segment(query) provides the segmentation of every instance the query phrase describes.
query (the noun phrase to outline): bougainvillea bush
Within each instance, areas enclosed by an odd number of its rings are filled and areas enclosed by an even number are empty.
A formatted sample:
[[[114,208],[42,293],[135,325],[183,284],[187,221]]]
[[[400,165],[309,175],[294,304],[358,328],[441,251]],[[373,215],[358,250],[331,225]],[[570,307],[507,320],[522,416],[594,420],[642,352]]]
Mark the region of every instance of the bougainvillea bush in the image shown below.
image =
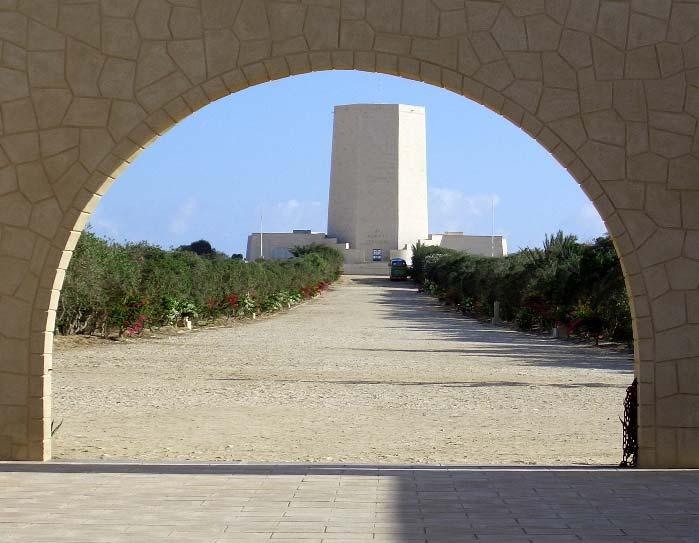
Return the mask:
[[[200,255],[184,247],[170,251],[147,243],[117,243],[99,237],[87,230],[80,238],[67,271],[57,313],[56,330],[62,334],[137,335],[145,329],[172,324],[185,317],[203,320],[249,316],[285,308],[315,295],[338,277],[342,266],[342,255],[334,249],[320,246],[299,247],[294,250],[295,257],[285,261],[262,261],[250,262],[229,258],[218,252]]]
[[[570,333],[597,339],[601,337],[628,342],[632,340],[631,317],[621,266],[611,240],[603,236],[590,243],[580,243],[574,236],[559,233],[546,237],[542,248],[526,249],[502,258],[480,257],[438,247],[414,246],[413,277],[426,291],[449,303],[459,306],[466,312],[492,317],[494,301],[500,302],[502,319],[514,322],[524,329],[538,328],[544,329],[563,324]]]

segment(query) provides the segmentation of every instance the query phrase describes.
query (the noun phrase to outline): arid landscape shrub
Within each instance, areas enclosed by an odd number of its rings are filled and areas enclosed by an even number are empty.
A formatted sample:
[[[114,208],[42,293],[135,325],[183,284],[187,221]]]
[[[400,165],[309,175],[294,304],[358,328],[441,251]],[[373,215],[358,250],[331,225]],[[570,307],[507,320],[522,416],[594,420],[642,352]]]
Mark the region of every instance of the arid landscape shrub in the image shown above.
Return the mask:
[[[632,338],[630,310],[620,262],[609,237],[599,237],[592,243],[579,243],[575,237],[560,232],[546,238],[542,248],[526,249],[502,258],[479,257],[439,247],[414,246],[413,275],[416,282],[424,285],[426,291],[467,311],[491,317],[494,301],[500,302],[500,314],[503,319],[514,322],[524,329],[538,328],[546,329],[559,324],[566,326],[569,333],[589,337],[596,340],[601,336],[613,340],[630,342]]]
[[[339,276],[342,264],[342,255],[334,249],[318,246],[294,248],[295,257],[285,261],[246,262],[238,258],[230,258],[212,249],[198,254],[188,246],[167,250],[145,243],[118,243],[101,238],[86,230],[78,243],[66,275],[57,313],[56,330],[62,334],[137,334],[147,328],[174,324],[184,318],[210,320],[223,317],[250,316],[262,312],[282,309],[314,295]],[[199,240],[197,247],[208,241]]]

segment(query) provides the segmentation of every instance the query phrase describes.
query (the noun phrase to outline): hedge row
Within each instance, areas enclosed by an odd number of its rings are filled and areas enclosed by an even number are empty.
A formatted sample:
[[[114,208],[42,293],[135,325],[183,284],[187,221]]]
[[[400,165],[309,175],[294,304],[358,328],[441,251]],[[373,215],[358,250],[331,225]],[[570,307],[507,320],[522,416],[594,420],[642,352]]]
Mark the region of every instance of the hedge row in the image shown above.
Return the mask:
[[[173,324],[185,317],[202,320],[249,315],[277,310],[313,296],[337,278],[341,270],[342,256],[334,249],[318,246],[296,248],[296,257],[286,261],[245,262],[239,259],[230,259],[219,253],[201,256],[190,250],[167,250],[145,243],[117,243],[100,238],[86,231],[81,237],[67,271],[57,313],[57,331],[62,334],[136,334],[145,328]]]
[[[515,322],[523,329],[541,328],[547,329],[557,325],[566,325],[569,333],[591,337],[596,340],[601,337],[630,343],[632,339],[631,316],[621,267],[611,240],[607,237],[600,237],[593,243],[579,243],[576,237],[559,232],[545,240],[543,249],[526,249],[503,258],[478,257],[438,247],[414,246],[413,277],[428,290],[448,302],[460,306],[463,311],[493,317],[494,302],[499,301],[502,320]]]

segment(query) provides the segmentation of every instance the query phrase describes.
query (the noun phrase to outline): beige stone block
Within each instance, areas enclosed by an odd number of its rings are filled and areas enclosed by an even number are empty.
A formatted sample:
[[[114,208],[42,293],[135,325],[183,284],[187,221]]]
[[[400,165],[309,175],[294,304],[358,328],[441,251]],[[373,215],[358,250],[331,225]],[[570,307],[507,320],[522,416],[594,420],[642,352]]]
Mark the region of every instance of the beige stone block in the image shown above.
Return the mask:
[[[465,8],[463,9],[449,11],[440,13],[439,32],[439,37],[454,37],[465,36],[467,33],[467,25]]]
[[[687,310],[688,316],[688,322],[694,324],[699,324],[699,291],[694,291],[692,292],[687,292],[686,295]]]
[[[320,6],[309,6],[308,9],[304,26],[304,34],[311,50],[335,49],[338,45],[339,35],[339,11],[334,8],[328,8]]]
[[[523,19],[515,17],[506,7],[502,8],[491,30],[492,35],[502,51],[527,51],[527,35]]]
[[[73,39],[69,39],[66,54],[66,78],[73,93],[82,96],[99,96],[99,91],[97,83],[101,72],[105,62],[106,57],[97,50]]]
[[[0,375],[0,398],[3,398],[3,403],[19,405],[26,403],[27,399],[26,393],[28,386],[28,376],[13,374],[2,372]],[[2,298],[0,301],[0,306],[3,306],[3,301],[8,298]]]
[[[661,468],[668,467],[673,467],[677,465],[677,449],[676,430],[672,428],[657,428],[657,441],[655,451],[655,461],[652,467]]]
[[[137,99],[147,112],[152,112],[168,103],[169,101],[185,92],[191,85],[182,73],[178,72],[174,72],[168,76],[137,92]]]
[[[518,17],[524,17],[530,15],[542,14],[546,12],[545,7],[545,0],[505,0],[514,15]]]
[[[102,49],[105,54],[128,59],[134,59],[138,57],[140,43],[140,39],[136,25],[131,19],[121,19],[105,17],[102,22]]]
[[[505,60],[498,61],[483,65],[481,67],[474,75],[474,78],[488,86],[500,91],[506,88],[509,84],[513,82],[514,78],[509,66]]]
[[[209,76],[218,75],[235,68],[237,63],[237,58],[239,50],[239,44],[238,40],[232,32],[224,29],[225,30],[210,30],[205,32],[205,41],[207,68]]]
[[[699,468],[699,428],[679,428],[677,431],[677,466],[687,468]]]
[[[157,110],[147,117],[145,121],[148,126],[158,135],[162,135],[174,126],[173,119],[164,110]],[[216,84],[216,97],[211,96],[207,90],[207,94],[212,100],[229,94],[229,92],[221,80],[215,80]],[[217,90],[219,86],[222,90],[221,91]]]
[[[171,36],[168,25],[171,8],[166,0],[141,0],[136,11],[135,18],[136,25],[141,37],[146,40],[168,40]]]
[[[491,63],[504,57],[500,49],[490,33],[484,32],[478,32],[470,36],[470,42],[474,49],[478,57],[482,63]]]
[[[0,11],[0,39],[5,40],[21,47],[26,47],[27,43],[27,34],[28,22],[27,17],[20,13],[9,11]]]
[[[686,3],[674,2],[671,13],[667,36],[668,41],[676,43],[682,43],[696,35],[696,30],[699,26],[699,5]]]
[[[60,6],[58,27],[60,31],[94,47],[100,48],[100,20],[99,5],[95,3],[90,4],[64,4]]]
[[[135,79],[135,86],[137,90],[145,87],[161,79],[175,71],[177,68],[170,55],[168,55],[168,44],[165,42],[146,42],[143,45],[139,54]]]
[[[625,176],[625,153],[623,148],[599,142],[588,141],[580,150],[580,155],[595,176],[599,180],[608,180],[623,179]]]
[[[77,148],[72,148],[68,150],[50,157],[43,160],[45,170],[49,178],[52,182],[59,178],[72,164],[78,160],[79,156],[79,152]]]
[[[468,77],[464,77],[462,85],[462,95],[478,103],[481,103],[485,87],[480,83]],[[522,123],[522,127],[525,128],[526,121],[528,120],[530,124],[530,133],[533,132],[533,125],[536,124],[541,125],[532,115],[525,114]]]
[[[438,36],[439,20],[439,13],[435,6],[431,0],[403,0],[402,21],[401,29],[402,33],[413,36],[428,37],[436,38]]]
[[[530,51],[554,51],[558,49],[561,38],[561,25],[556,21],[545,15],[534,15],[527,17],[525,21],[528,43],[528,47]]]
[[[667,19],[669,18],[672,0],[631,0],[631,6],[633,11],[641,13],[662,19]]]
[[[617,208],[628,210],[639,210],[643,209],[645,194],[645,184],[637,182],[629,181],[609,181],[605,183],[605,189],[610,199]]]
[[[559,53],[569,64],[578,69],[590,66],[593,64],[592,50],[589,36],[584,33],[570,30],[566,30],[562,34]]]
[[[494,90],[489,87],[485,87],[484,90],[482,100],[482,104],[498,114],[502,114],[502,108],[506,100],[506,98],[500,93]]]
[[[342,48],[354,50],[358,49],[362,50],[371,50],[374,38],[374,33],[369,24],[364,21],[346,21],[342,23],[340,38],[340,47]]]
[[[668,191],[664,185],[654,185],[647,186],[646,193],[646,200],[645,209],[656,224],[663,227],[680,227],[682,222],[680,203],[680,197],[678,193],[674,191]]]
[[[38,122],[40,128],[51,128],[60,125],[72,99],[72,95],[68,89],[33,89],[32,94],[32,98]]]
[[[678,393],[679,388],[678,384],[677,369],[674,362],[656,363],[655,370],[655,379],[654,381],[656,398],[661,398],[671,396]]]
[[[466,37],[459,39],[459,49],[458,70],[462,73],[471,76],[475,73],[480,66],[480,61],[470,41]]]
[[[579,117],[571,117],[569,118],[553,121],[549,124],[552,130],[564,140],[569,145],[574,149],[577,149],[587,141],[588,137],[582,121]]]
[[[80,161],[88,171],[94,170],[107,154],[114,145],[114,141],[110,136],[108,130],[101,128],[91,128],[87,129],[81,129],[80,134]]]
[[[420,63],[415,59],[404,57],[399,57],[398,62],[398,74],[406,78],[416,80],[420,80],[419,73],[420,75]]]
[[[401,22],[402,0],[366,0],[366,18],[369,23],[376,32],[399,33],[401,28]]]
[[[2,63],[8,68],[9,68],[25,72],[27,63],[27,54],[26,50],[8,42],[5,42],[2,51]]]
[[[364,52],[360,51],[355,53],[355,67],[357,70],[371,72],[376,72],[376,53],[372,52]],[[459,76],[460,80],[461,78],[460,74]]]
[[[684,237],[684,232],[680,230],[674,230],[662,228],[658,228],[656,232],[651,237],[638,251],[639,260],[642,266],[650,266],[671,260],[681,256]]]
[[[613,109],[587,113],[583,115],[584,122],[587,132],[591,139],[606,143],[623,146],[626,140],[626,127],[624,121]]]
[[[269,57],[272,44],[269,40],[255,40],[240,43],[240,52],[238,56],[238,64],[242,66],[249,64],[253,64]]]
[[[266,70],[269,75],[270,79],[281,79],[290,75],[289,68],[284,58],[275,58],[277,59],[267,60],[263,61]],[[209,94],[207,91],[207,97]]]
[[[566,26],[573,29],[591,33],[593,32],[597,18],[599,9],[599,0],[571,0],[570,6],[566,20]]]
[[[3,331],[3,337],[13,339],[24,339],[29,338],[30,332],[30,328],[31,306],[29,302],[21,301],[9,296],[2,296],[0,299],[0,327]],[[10,403],[22,403],[19,401],[14,401],[19,394],[24,394],[25,388],[20,387],[20,390],[13,390],[16,386],[10,386],[10,379],[4,375],[0,382],[0,388],[4,382],[5,389],[0,391],[0,396]]]
[[[653,314],[654,327],[656,331],[661,331],[677,327],[687,322],[686,310],[684,293],[679,291],[669,291],[651,302],[651,307]]]
[[[576,74],[573,70],[559,54],[554,52],[546,52],[542,54],[544,81],[545,86],[550,87],[574,89],[578,87]]]
[[[35,234],[25,229],[12,227],[7,225],[3,225],[3,233],[0,239],[0,255],[13,257],[24,260],[29,260],[32,255],[32,251],[35,241]]]
[[[525,112],[523,108],[511,100],[507,99],[503,107],[502,114],[504,117],[517,126],[521,124]],[[559,154],[559,148],[564,147],[568,150],[567,146],[563,145],[556,148],[556,157],[559,161],[563,161],[564,153],[562,150]],[[457,93],[457,85],[450,85],[445,82],[445,88],[456,91]],[[460,88],[461,82],[459,78],[459,84],[458,88]],[[561,162],[566,164],[569,162]]]
[[[131,18],[134,16],[139,0],[101,0],[101,7],[103,15],[114,17],[124,17]]]
[[[64,121],[66,125],[70,126],[85,127],[99,127],[106,126],[110,108],[110,100],[99,98],[79,98],[75,97],[70,105]]]
[[[287,55],[307,51],[308,47],[305,38],[301,36],[300,36],[279,42],[274,42],[272,45],[272,55],[274,56]]]
[[[577,92],[570,90],[551,88],[545,88],[540,103],[538,113],[540,118],[545,122],[576,115],[580,112],[580,107]]]
[[[635,13],[630,16],[629,27],[628,47],[635,48],[659,43],[664,41],[667,29],[667,22],[654,17],[650,17],[643,14]]]
[[[657,408],[656,415],[658,425],[663,427],[670,428],[684,427],[695,428],[699,427],[699,396],[681,395],[676,395],[665,398],[658,399],[656,403]]]
[[[134,96],[134,86],[136,70],[136,63],[132,61],[118,58],[109,58],[106,62],[99,79],[98,86],[102,96],[113,98],[132,99]]]
[[[62,218],[62,212],[61,207],[55,198],[51,198],[35,204],[32,209],[29,227],[33,231],[47,238],[51,238],[57,230]],[[60,195],[60,188],[56,192]]]
[[[592,68],[587,68],[582,70],[578,73],[578,77],[580,98],[580,107],[583,112],[589,112],[609,109],[612,107],[613,99],[613,87],[611,82],[600,82],[595,80],[594,72]]]
[[[25,195],[30,202],[37,202],[54,195],[50,185],[41,163],[42,162],[36,162],[21,164],[17,166],[17,176],[20,191]]]
[[[33,161],[39,159],[39,140],[37,131],[6,136],[0,139],[0,143],[10,160],[15,163],[20,163]]]
[[[343,19],[355,20],[364,18],[366,13],[366,9],[365,0],[342,0],[341,5],[341,15]]]
[[[206,29],[219,29],[232,26],[235,20],[235,17],[241,6],[242,0],[201,0],[202,21]]]
[[[65,62],[65,53],[62,51],[50,51],[48,52],[30,52],[28,57],[29,69],[29,80],[32,87],[40,87],[57,88],[66,87],[64,64]],[[0,74],[0,82],[3,78]]]
[[[643,153],[628,158],[627,165],[627,170],[629,178],[640,181],[655,183],[663,183],[667,180],[668,170],[668,160],[652,153]]]
[[[624,78],[624,64],[625,58],[624,53],[615,48],[599,38],[592,36],[592,45],[593,61],[595,73],[598,80],[619,80]]]
[[[656,46],[661,75],[663,78],[678,73],[684,69],[684,63],[682,50],[680,46],[667,43],[659,43]]]
[[[643,83],[639,81],[619,81],[614,83],[613,88],[613,101],[615,110],[627,121],[638,121],[636,122],[646,121],[647,117],[646,99],[644,87]]]
[[[0,295],[13,296],[20,285],[27,272],[28,264],[27,260],[22,260],[12,257],[4,256],[0,256],[0,269],[2,269],[3,278],[0,284]]]
[[[124,137],[140,122],[145,118],[147,114],[143,108],[135,102],[115,100],[112,104],[107,128],[114,139],[117,141]]]
[[[677,290],[694,290],[699,289],[699,262],[682,257],[674,260],[665,264],[671,288]]]
[[[681,196],[682,204],[682,225],[686,228],[699,229],[699,192],[695,191],[683,191]]]
[[[205,106],[209,103],[208,97],[206,95],[200,87],[194,87],[186,92],[183,97],[190,108],[193,112]]]
[[[233,70],[223,75],[223,80],[227,87],[229,91],[233,93],[246,88],[249,86],[247,81],[244,77],[242,71],[238,70]],[[168,113],[172,116],[172,111],[171,113],[168,109]],[[301,56],[305,58],[305,54]]]
[[[200,10],[186,7],[174,7],[172,13],[170,21],[170,28],[175,39],[190,39],[203,37],[203,29]]]
[[[169,54],[191,83],[196,84],[200,83],[206,78],[206,59],[205,55],[204,44],[202,40],[184,40],[182,41],[172,41],[167,44],[167,49]]]
[[[699,160],[691,156],[683,156],[670,161],[668,184],[669,188],[676,189],[698,190],[699,186]]]
[[[659,65],[656,53],[655,46],[646,46],[626,53],[625,76],[628,79],[656,79],[660,77]]]
[[[515,78],[519,79],[539,81],[543,80],[543,72],[541,56],[539,53],[519,52],[507,52],[505,56]]]
[[[268,12],[271,35],[275,40],[285,40],[291,38],[300,36],[303,31],[303,25],[305,18],[306,6],[298,4],[276,2],[268,5]]]
[[[648,109],[669,112],[683,112],[686,84],[683,74],[678,74],[665,79],[654,81],[646,81],[645,84],[648,105]]]
[[[626,48],[628,22],[629,18],[629,7],[627,2],[615,2],[603,1],[600,5],[597,22],[596,35],[620,49]]]
[[[27,76],[25,73],[2,67],[0,67],[0,102],[9,101],[24,97],[29,95],[29,86],[27,80]]]
[[[350,70],[354,68],[354,54],[350,51],[332,51],[331,56],[333,69],[342,70]],[[268,70],[266,70],[268,75],[271,79],[271,75]],[[265,63],[265,67],[266,67],[268,63]]]
[[[637,317],[650,316],[650,307],[646,296],[634,296],[630,297],[633,315]]]
[[[214,101],[230,94],[221,78],[214,78],[205,82],[201,87],[209,100]],[[286,68],[286,64],[282,58],[281,62]],[[286,76],[290,75],[285,67],[286,71]]]
[[[32,102],[28,97],[17,101],[2,103],[2,116],[4,131],[5,134],[11,134],[19,132],[23,132],[37,129],[38,125]]]
[[[623,221],[630,238],[635,247],[642,245],[655,231],[657,227],[644,211],[622,209],[618,211]],[[633,202],[637,204],[639,202]]]
[[[65,48],[65,36],[61,33],[54,30],[34,20],[30,20],[28,34],[28,48],[35,51],[46,50],[57,50]]]
[[[468,21],[468,26],[471,32],[489,30],[495,22],[500,8],[500,4],[479,0],[467,0],[465,3],[466,12]]]
[[[692,148],[692,137],[681,135],[666,131],[651,128],[649,132],[650,149],[657,154],[670,159],[679,157],[690,153]]]

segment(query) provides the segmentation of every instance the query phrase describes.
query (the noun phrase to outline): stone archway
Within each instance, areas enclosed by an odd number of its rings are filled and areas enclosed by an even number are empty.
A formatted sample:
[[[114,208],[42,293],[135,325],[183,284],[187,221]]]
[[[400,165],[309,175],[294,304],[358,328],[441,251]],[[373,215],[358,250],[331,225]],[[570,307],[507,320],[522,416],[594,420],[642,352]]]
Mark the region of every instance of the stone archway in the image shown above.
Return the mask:
[[[493,109],[530,134],[565,166],[601,213],[620,255],[631,299],[640,393],[640,463],[646,467],[699,467],[699,131],[699,4],[668,0],[95,0],[78,3],[61,0],[7,0],[0,4],[0,102],[2,117],[0,155],[0,459],[43,460],[50,458],[51,356],[55,311],[70,254],[92,210],[123,168],[162,133],[194,111],[223,96],[268,80],[319,70],[353,69],[393,74],[441,86]]]

